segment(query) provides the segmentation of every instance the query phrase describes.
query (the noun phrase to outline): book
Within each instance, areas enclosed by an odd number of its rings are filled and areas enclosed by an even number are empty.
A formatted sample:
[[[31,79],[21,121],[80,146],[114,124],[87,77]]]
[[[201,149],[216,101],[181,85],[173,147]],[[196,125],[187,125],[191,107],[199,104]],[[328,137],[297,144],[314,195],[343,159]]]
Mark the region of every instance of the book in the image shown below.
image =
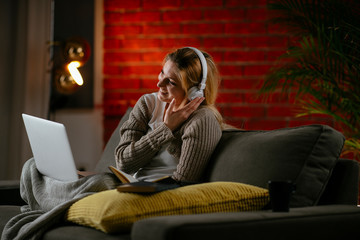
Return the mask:
[[[180,185],[178,184],[171,184],[155,182],[150,182],[140,181],[142,182],[138,182],[126,183],[122,184],[117,187],[117,191],[122,192],[131,193],[148,194],[161,192],[167,190],[174,189],[180,187]]]
[[[132,183],[139,182],[139,180],[138,180],[131,175],[124,172],[112,166],[109,166],[109,168],[119,180],[123,183]],[[165,180],[171,177],[169,176],[166,176],[162,177],[151,182],[157,182]]]
[[[151,182],[144,181],[140,181],[135,178],[131,175],[124,172],[110,165],[109,168],[114,175],[123,183],[116,188],[120,192],[148,194],[160,192],[166,190],[173,189],[181,186],[180,184],[176,184],[176,181],[169,176],[162,177]],[[78,171],[78,176],[83,177],[97,174],[94,172]]]
[[[146,181],[140,181],[133,177],[133,176],[126,173],[112,166],[109,166],[109,168],[114,174],[122,183],[122,184],[117,187],[117,191],[122,192],[132,193],[147,194],[155,193],[176,188],[181,186],[179,184],[175,184],[175,182],[170,176],[166,176],[155,180],[155,181],[150,182]]]

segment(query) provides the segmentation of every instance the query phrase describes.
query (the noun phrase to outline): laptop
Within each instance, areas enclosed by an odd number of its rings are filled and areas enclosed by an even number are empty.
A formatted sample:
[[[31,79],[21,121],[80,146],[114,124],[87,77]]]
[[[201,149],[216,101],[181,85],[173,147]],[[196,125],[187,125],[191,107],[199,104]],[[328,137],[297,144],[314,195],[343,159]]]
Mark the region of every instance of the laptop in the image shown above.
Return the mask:
[[[95,172],[78,172],[75,163],[66,131],[65,127],[63,124],[51,121],[25,114],[22,114],[26,130],[35,161],[36,166],[39,172],[44,175],[60,181],[68,182],[77,180],[81,177],[95,174]],[[122,183],[128,183],[139,182],[134,177],[110,165],[109,168]],[[169,178],[169,176],[165,176],[153,181],[156,182]]]
[[[79,178],[71,149],[65,127],[63,124],[24,114],[22,114],[26,130],[37,168],[40,173],[46,176],[62,181],[68,182],[78,180]]]

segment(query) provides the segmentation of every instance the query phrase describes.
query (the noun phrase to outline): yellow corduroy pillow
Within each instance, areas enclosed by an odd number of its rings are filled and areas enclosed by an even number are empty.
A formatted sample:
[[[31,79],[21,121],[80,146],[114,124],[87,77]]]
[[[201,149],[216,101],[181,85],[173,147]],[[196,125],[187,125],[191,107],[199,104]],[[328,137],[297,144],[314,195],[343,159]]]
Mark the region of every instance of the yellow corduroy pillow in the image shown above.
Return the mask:
[[[262,209],[269,201],[268,190],[246,184],[230,182],[213,182],[186,186],[149,195],[143,195],[132,193],[121,193],[116,190],[110,190],[97,193],[84,198],[73,204],[69,209],[66,216],[68,221],[78,224],[95,228],[107,233],[114,233],[118,232],[129,231],[133,223],[141,219],[158,216],[189,214],[195,214],[219,212],[251,211]]]

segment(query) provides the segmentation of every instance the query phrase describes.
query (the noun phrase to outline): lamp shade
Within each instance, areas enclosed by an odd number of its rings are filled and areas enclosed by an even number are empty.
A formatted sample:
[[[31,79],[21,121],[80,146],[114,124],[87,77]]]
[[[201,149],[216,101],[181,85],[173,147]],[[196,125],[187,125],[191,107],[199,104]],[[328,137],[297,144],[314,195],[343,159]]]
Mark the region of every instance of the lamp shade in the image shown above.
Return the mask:
[[[57,91],[62,94],[68,95],[74,93],[80,86],[81,85],[77,84],[74,78],[70,73],[70,72],[64,69],[57,69],[54,76],[54,86]]]
[[[88,42],[84,39],[79,37],[73,37],[75,38],[71,38],[66,41],[65,40],[63,51],[64,57],[66,62],[78,61],[79,62],[81,67],[89,58],[91,53],[90,52],[90,46]]]

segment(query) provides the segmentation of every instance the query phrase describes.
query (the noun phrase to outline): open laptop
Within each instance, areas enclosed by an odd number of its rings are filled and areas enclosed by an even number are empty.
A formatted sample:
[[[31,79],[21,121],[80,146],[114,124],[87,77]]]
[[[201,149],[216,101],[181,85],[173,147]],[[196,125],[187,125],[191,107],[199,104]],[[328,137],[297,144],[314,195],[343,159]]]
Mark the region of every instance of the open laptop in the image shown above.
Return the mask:
[[[36,165],[40,173],[47,176],[58,180],[67,182],[76,180],[79,178],[70,145],[68,139],[65,127],[63,124],[39,118],[25,114],[22,114],[29,141],[34,157]]]
[[[78,180],[79,177],[92,175],[96,172],[78,172],[76,168],[74,160],[65,127],[63,124],[51,121],[25,114],[22,114],[26,130],[37,168],[40,173],[46,176],[62,181],[66,182]],[[109,168],[122,183],[128,183],[139,182],[134,177],[110,165]],[[169,178],[169,175],[155,180],[152,182],[157,182]],[[124,191],[130,189],[122,189]]]

